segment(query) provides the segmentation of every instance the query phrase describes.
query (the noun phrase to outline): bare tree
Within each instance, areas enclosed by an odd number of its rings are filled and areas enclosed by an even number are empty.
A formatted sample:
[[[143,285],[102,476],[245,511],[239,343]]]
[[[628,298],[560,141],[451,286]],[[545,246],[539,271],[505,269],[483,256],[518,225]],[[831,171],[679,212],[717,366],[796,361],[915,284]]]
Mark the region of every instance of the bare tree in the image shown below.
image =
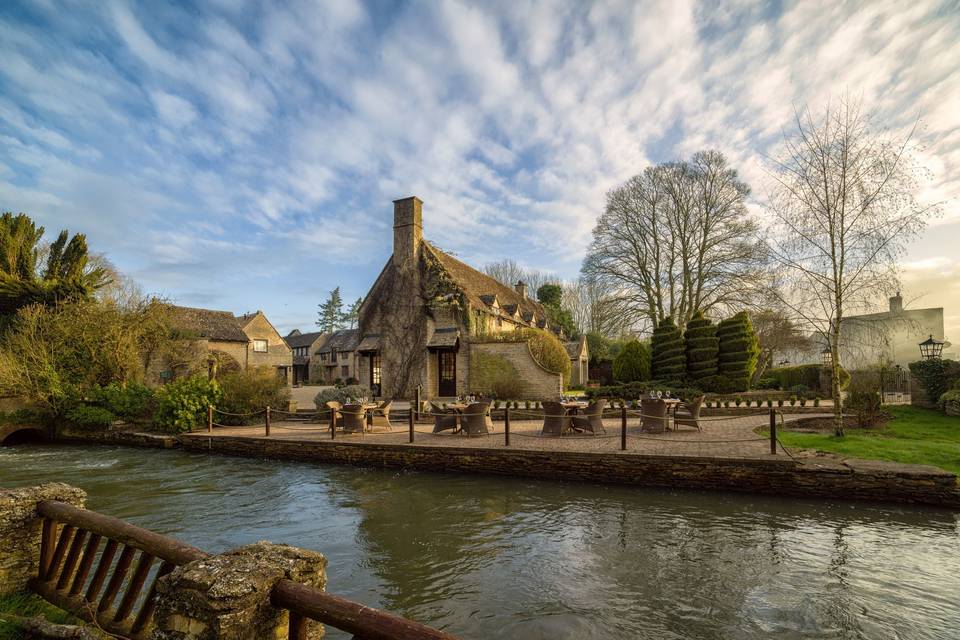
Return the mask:
[[[569,311],[578,330],[582,333],[592,333],[611,338],[620,337],[626,333],[639,331],[647,327],[638,324],[636,315],[625,309],[621,300],[609,294],[604,286],[582,276],[576,281],[563,284],[563,308]]]
[[[512,289],[519,280],[527,284],[527,290],[532,297],[543,284],[560,283],[560,277],[537,270],[525,268],[510,258],[487,264],[483,268],[483,272]]]
[[[745,202],[750,190],[719,151],[706,151],[695,154],[690,161],[672,162],[651,167],[608,193],[606,209],[598,220],[582,271],[588,279],[606,288],[625,312],[644,317],[652,324],[672,315],[682,328],[696,311],[725,310],[749,306],[754,298],[751,294],[764,280],[762,247],[755,239],[756,224],[748,217]]]
[[[761,309],[750,314],[754,329],[758,337],[760,348],[760,354],[753,378],[755,384],[773,364],[776,356],[792,352],[808,352],[814,347],[814,341],[804,331],[781,310],[767,309]]]
[[[877,297],[897,290],[897,265],[906,243],[923,229],[927,218],[938,208],[918,204],[913,195],[920,175],[907,150],[913,130],[898,141],[888,133],[874,129],[869,115],[862,113],[859,104],[844,101],[837,105],[828,105],[821,116],[815,117],[807,107],[796,112],[794,133],[785,136],[784,150],[773,162],[771,173],[774,183],[768,206],[778,223],[773,242],[768,242],[769,254],[780,267],[774,294],[794,315],[827,340],[832,356],[832,387],[836,435],[843,436],[843,413],[840,399],[841,325],[849,311],[866,309]]]

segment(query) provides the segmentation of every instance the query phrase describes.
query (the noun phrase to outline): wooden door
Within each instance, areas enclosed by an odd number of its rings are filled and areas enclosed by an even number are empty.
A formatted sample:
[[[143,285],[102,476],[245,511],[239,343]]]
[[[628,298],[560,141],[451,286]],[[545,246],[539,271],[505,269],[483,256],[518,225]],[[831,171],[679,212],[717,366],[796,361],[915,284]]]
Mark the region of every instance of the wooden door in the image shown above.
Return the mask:
[[[438,351],[438,395],[442,397],[452,397],[457,395],[456,376],[456,351]]]

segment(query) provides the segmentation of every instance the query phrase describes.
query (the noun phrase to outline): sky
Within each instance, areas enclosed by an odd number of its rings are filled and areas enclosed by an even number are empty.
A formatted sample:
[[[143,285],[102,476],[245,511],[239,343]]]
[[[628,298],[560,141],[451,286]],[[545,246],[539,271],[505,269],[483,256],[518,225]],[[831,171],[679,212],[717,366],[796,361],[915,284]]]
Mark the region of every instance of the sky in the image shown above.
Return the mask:
[[[477,267],[507,257],[533,268],[575,279],[607,191],[654,163],[688,157],[702,148],[722,151],[753,189],[752,208],[761,217],[770,159],[799,105],[819,111],[831,100],[853,95],[891,133],[903,135],[917,122],[916,158],[928,171],[917,197],[941,205],[942,214],[909,249],[901,274],[907,307],[945,306],[947,338],[960,337],[960,4],[925,0],[852,2],[564,2],[512,0],[414,2],[254,2],[218,0],[194,4],[7,0],[0,5],[0,210],[29,213],[53,234],[62,228],[87,234],[89,244],[148,291],[187,305],[246,312],[261,308],[281,331],[313,328],[318,303],[337,285],[347,302],[365,294],[392,250],[392,200],[416,194],[423,200],[425,237]]]

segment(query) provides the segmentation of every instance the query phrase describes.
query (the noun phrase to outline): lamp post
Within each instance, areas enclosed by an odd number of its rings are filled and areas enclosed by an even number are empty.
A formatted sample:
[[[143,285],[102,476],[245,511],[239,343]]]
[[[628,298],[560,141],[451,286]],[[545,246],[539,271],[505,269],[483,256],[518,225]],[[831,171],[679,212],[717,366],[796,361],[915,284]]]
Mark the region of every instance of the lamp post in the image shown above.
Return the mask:
[[[932,333],[928,339],[920,343],[919,346],[923,359],[939,359],[941,358],[944,342],[933,338]]]
[[[828,368],[832,366],[833,358],[832,351],[829,346],[826,346],[820,354],[821,363],[824,368]]]

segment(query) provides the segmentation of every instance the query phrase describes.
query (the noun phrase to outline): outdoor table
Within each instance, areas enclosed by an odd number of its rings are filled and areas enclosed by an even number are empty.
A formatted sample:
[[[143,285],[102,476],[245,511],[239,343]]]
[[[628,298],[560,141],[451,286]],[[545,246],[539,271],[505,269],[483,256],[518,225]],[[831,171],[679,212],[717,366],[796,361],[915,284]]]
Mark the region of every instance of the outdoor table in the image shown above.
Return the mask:
[[[454,433],[461,431],[463,427],[462,416],[464,411],[468,408],[469,404],[463,403],[450,403],[446,406],[453,410],[457,413],[458,421],[458,427],[454,431]]]
[[[358,403],[365,411],[366,431],[372,431],[373,419],[372,410],[380,406],[379,403],[373,402],[368,402],[364,403]]]
[[[571,416],[576,415],[579,410],[587,407],[588,403],[580,401],[569,401],[559,403],[563,408],[566,415]],[[576,430],[572,426],[572,420],[571,425],[567,430],[567,432],[572,432]]]
[[[666,410],[664,430],[672,430],[669,425],[670,421],[671,411],[675,415],[677,406],[683,402],[679,399],[675,398],[650,398],[642,397],[640,399],[642,408],[642,400],[661,400],[666,406]],[[643,420],[641,417],[641,425],[643,424]]]

